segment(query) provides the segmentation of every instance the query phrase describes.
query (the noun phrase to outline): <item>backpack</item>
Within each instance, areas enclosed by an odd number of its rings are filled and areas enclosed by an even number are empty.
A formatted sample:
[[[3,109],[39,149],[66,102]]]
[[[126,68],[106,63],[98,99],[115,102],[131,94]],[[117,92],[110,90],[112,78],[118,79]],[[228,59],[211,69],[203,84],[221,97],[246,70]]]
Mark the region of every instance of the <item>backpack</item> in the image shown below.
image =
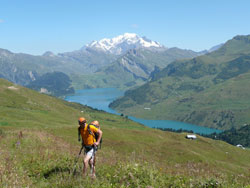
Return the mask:
[[[97,139],[98,141],[99,135],[98,133],[94,133],[94,135],[90,129],[90,125],[95,126],[93,127],[100,128],[98,127],[97,126],[92,124],[88,124],[87,131],[88,129],[89,134],[90,134],[95,137],[96,141]],[[85,123],[83,127],[80,126],[78,129],[78,141],[80,141],[81,129],[84,129],[85,127]],[[101,150],[102,139],[101,137],[100,143],[98,147],[99,149],[99,146]],[[83,145],[83,141],[82,139],[82,143]]]
[[[92,124],[88,124],[88,129],[87,127],[89,134],[93,135],[93,134],[90,129],[90,125],[91,125],[99,129],[99,127],[97,127],[97,126]],[[98,133],[94,133],[94,136],[96,140],[97,141],[99,137],[99,134]],[[100,149],[101,149],[102,139],[103,138],[101,138],[99,146],[98,145],[98,149],[100,145]]]

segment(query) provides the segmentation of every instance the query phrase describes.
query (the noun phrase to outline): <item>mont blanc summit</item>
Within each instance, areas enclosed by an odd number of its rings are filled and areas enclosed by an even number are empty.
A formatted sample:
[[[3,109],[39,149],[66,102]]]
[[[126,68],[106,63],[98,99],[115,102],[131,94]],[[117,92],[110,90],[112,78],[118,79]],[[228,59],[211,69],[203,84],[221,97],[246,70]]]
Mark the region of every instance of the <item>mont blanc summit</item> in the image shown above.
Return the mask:
[[[94,41],[87,45],[82,48],[84,49],[88,49],[88,48],[96,50],[98,50],[117,55],[125,54],[124,53],[131,49],[142,48],[160,48],[164,47],[157,42],[150,40],[145,37],[139,37],[137,34],[133,33],[126,33],[110,39],[106,38],[102,39],[99,41]]]

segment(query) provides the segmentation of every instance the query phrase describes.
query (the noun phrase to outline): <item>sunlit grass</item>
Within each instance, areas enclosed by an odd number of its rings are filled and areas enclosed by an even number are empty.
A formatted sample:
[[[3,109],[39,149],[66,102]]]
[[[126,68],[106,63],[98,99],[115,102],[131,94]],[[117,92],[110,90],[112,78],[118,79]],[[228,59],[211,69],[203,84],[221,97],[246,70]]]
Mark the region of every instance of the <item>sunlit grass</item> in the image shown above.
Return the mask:
[[[196,163],[188,163],[189,173],[185,172],[185,166],[177,163],[173,166],[178,170],[162,168],[146,161],[138,160],[137,154],[131,153],[121,159],[118,152],[103,150],[98,151],[97,166],[97,179],[93,181],[90,177],[82,178],[82,156],[77,164],[75,161],[79,148],[74,145],[69,144],[59,137],[44,132],[32,130],[32,131],[22,129],[22,138],[19,130],[12,130],[2,131],[0,146],[1,150],[0,161],[1,176],[0,187],[151,187],[228,187],[243,187],[249,183],[246,177],[242,174],[235,176],[227,176],[219,173],[211,174],[209,165],[206,169],[202,164]],[[72,173],[75,166],[76,163],[76,174]],[[196,174],[204,174],[199,176]]]
[[[199,136],[197,140],[185,140],[185,133],[180,134],[151,129],[131,121],[123,117],[99,111],[77,104],[68,102],[34,92],[21,87],[17,90],[9,92],[8,87],[12,83],[0,81],[0,91],[0,176],[0,187],[149,187],[241,187],[250,184],[249,170],[250,166],[250,151],[240,149],[220,141],[213,140]],[[77,140],[77,118],[84,115],[89,121],[96,119],[100,120],[103,137],[102,149],[98,150],[97,157],[97,179],[93,182],[91,178],[82,178],[82,155],[78,162],[76,175],[72,176],[75,159],[80,149],[80,144]]]

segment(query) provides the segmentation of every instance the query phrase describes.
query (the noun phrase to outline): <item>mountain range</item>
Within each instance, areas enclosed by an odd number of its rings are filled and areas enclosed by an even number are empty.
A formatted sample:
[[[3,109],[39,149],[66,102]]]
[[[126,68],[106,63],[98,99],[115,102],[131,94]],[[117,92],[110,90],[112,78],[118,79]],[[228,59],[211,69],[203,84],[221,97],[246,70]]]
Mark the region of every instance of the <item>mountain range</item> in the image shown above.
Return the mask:
[[[132,49],[128,51],[123,55],[119,57],[112,63],[97,70],[94,74],[82,75],[72,75],[72,79],[75,87],[79,89],[84,88],[91,88],[95,87],[97,88],[102,87],[107,87],[128,88],[136,86],[146,82],[154,71],[158,69],[162,69],[175,60],[180,59],[185,59],[195,57],[199,54],[190,50],[184,50],[176,48],[171,48],[163,50],[155,50],[144,48],[140,48],[138,49]]]
[[[157,42],[149,40],[145,37],[139,37],[137,34],[125,33],[124,35],[120,35],[111,39],[103,39],[99,41],[93,41],[92,43],[85,45],[79,50],[56,54],[48,51],[41,56],[37,56],[20,53],[13,53],[4,49],[0,49],[0,77],[4,78],[15,83],[23,85],[27,85],[41,76],[46,73],[55,71],[64,73],[71,77],[75,88],[104,87],[114,87],[133,86],[139,83],[144,83],[151,73],[157,67],[162,68],[166,67],[169,63],[177,59],[189,58],[197,56],[208,52],[196,52],[189,50],[184,50],[176,48],[167,48]],[[123,74],[116,75],[118,72]],[[127,79],[122,79],[123,77]]]
[[[249,122],[250,118],[249,114],[250,110],[249,106],[250,100],[250,90],[248,86],[250,81],[250,35],[245,36],[237,36],[227,42],[217,50],[207,54],[188,60],[183,60],[175,61],[162,70],[155,74],[151,81],[136,89],[127,91],[124,97],[112,103],[111,107],[123,113],[143,118],[154,119],[164,119],[181,121],[225,130],[234,127],[240,127]],[[145,107],[151,110],[144,110]]]

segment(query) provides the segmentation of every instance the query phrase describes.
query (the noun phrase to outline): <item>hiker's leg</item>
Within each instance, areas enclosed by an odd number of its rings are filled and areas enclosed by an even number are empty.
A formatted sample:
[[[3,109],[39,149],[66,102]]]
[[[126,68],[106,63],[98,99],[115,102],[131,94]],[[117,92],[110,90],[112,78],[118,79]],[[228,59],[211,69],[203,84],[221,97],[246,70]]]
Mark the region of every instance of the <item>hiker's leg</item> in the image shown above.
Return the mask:
[[[92,173],[92,177],[95,178],[95,171],[96,173],[95,169],[96,159],[96,153],[95,156],[93,160],[93,166]]]
[[[94,151],[93,148],[88,151],[86,151],[86,155],[84,159],[84,165],[83,174],[86,175],[87,171],[88,164],[92,156]]]
[[[92,158],[95,158],[93,155],[89,161],[89,165],[91,170],[91,174],[92,178],[95,177],[95,172],[94,163],[94,159]]]
[[[86,154],[86,155],[83,162],[84,163],[83,174],[85,176],[86,176],[88,164],[91,157],[92,156],[90,156]]]
[[[90,169],[92,166],[93,164],[94,166],[94,162],[95,156],[92,156],[89,161],[89,163]]]
[[[91,175],[93,172],[93,155],[89,161],[89,165],[91,170]]]
[[[94,178],[96,177],[95,173],[96,171],[95,170],[96,156],[96,150],[95,150],[91,159],[90,160],[90,161],[92,168],[91,167],[92,175],[91,173],[93,179]]]

